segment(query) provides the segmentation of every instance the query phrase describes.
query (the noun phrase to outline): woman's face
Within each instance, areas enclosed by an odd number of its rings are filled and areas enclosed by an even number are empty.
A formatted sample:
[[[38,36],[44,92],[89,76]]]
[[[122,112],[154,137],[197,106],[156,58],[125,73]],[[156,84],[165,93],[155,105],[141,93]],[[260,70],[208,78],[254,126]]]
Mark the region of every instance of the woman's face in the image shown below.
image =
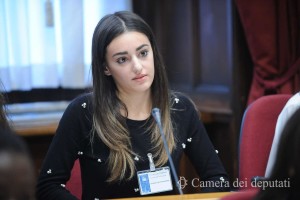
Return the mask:
[[[150,92],[150,88],[152,84],[154,77],[154,64],[152,48],[149,40],[146,35],[142,34],[143,33],[132,31],[134,32],[126,32],[113,39],[111,43],[107,46],[106,53],[106,66],[105,75],[112,76],[118,89],[121,94],[130,94],[146,92]]]

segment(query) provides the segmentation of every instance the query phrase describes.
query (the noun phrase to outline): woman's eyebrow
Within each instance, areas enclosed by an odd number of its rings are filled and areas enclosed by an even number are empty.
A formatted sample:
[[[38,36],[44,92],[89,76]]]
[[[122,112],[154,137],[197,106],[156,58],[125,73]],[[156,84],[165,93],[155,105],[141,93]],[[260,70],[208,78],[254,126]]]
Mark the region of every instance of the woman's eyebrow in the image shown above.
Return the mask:
[[[150,46],[147,44],[143,44],[135,49],[137,50],[135,51],[138,51],[144,47],[146,46]]]
[[[113,54],[112,58],[113,57],[121,55],[125,55],[129,53],[126,51],[121,51],[123,52],[120,52]],[[141,45],[135,49],[137,50],[135,51],[138,51],[144,47],[146,46],[150,46],[147,44],[143,44]]]
[[[122,51],[124,52],[119,52],[114,54],[112,57],[116,57],[115,56],[128,54],[128,52],[126,51]]]

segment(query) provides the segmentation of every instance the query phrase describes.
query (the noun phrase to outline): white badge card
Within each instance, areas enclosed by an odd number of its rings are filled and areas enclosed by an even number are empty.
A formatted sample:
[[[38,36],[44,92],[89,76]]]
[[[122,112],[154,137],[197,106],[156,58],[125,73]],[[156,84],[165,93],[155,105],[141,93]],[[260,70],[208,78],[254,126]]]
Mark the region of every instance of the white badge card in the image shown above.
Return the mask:
[[[153,171],[148,170],[142,171],[137,172],[138,180],[139,184],[140,194],[143,195],[158,193],[173,190],[172,179],[171,181],[170,171],[169,167],[163,167],[161,168],[157,168]]]

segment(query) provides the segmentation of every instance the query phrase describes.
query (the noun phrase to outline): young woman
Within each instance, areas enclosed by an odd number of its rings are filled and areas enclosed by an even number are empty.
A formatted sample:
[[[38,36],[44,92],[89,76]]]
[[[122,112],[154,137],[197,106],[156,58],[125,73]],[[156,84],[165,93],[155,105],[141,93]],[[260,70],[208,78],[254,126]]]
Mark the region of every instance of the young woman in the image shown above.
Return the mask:
[[[180,159],[185,152],[196,168],[202,181],[208,181],[210,186],[201,188],[204,192],[215,191],[222,191],[230,189],[219,183],[228,182],[228,177],[209,139],[202,123],[192,102],[187,97],[169,91],[164,66],[151,29],[139,16],[130,12],[124,11],[108,15],[101,19],[95,29],[92,44],[92,60],[93,92],[76,98],[65,111],[46,157],[41,171],[37,188],[38,199],[76,199],[63,187],[69,178],[73,164],[76,159],[80,160],[82,183],[82,199],[91,199],[131,197],[155,193],[159,195],[178,193],[169,169],[168,158],[159,129],[151,114],[152,109],[156,107],[160,109],[163,131],[177,171]],[[160,176],[157,182],[148,180]],[[155,170],[148,167],[153,163]]]

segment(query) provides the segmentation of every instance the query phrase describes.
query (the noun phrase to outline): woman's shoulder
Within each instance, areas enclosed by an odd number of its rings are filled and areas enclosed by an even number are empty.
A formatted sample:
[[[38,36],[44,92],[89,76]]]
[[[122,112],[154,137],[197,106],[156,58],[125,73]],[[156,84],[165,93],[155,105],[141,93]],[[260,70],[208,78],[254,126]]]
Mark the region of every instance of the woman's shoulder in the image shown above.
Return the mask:
[[[73,99],[68,106],[66,110],[68,111],[72,110],[73,112],[80,109],[81,110],[80,108],[84,108],[83,110],[92,110],[92,93],[83,93]]]
[[[181,92],[176,92],[172,91],[170,97],[171,97],[170,100],[172,109],[180,110],[184,111],[185,110],[195,110],[196,108],[196,107],[193,101],[188,95]]]
[[[179,134],[184,135],[185,130],[187,130],[191,127],[197,124],[195,120],[199,120],[200,115],[199,114],[198,110],[195,105],[193,101],[187,94],[181,93],[175,92],[177,93],[172,93],[171,98],[171,116],[174,123],[177,128],[181,128],[182,133]]]
[[[81,94],[73,99],[70,103],[70,105],[81,105],[85,103],[87,104],[87,103],[91,104],[92,102],[92,93],[85,93]]]

